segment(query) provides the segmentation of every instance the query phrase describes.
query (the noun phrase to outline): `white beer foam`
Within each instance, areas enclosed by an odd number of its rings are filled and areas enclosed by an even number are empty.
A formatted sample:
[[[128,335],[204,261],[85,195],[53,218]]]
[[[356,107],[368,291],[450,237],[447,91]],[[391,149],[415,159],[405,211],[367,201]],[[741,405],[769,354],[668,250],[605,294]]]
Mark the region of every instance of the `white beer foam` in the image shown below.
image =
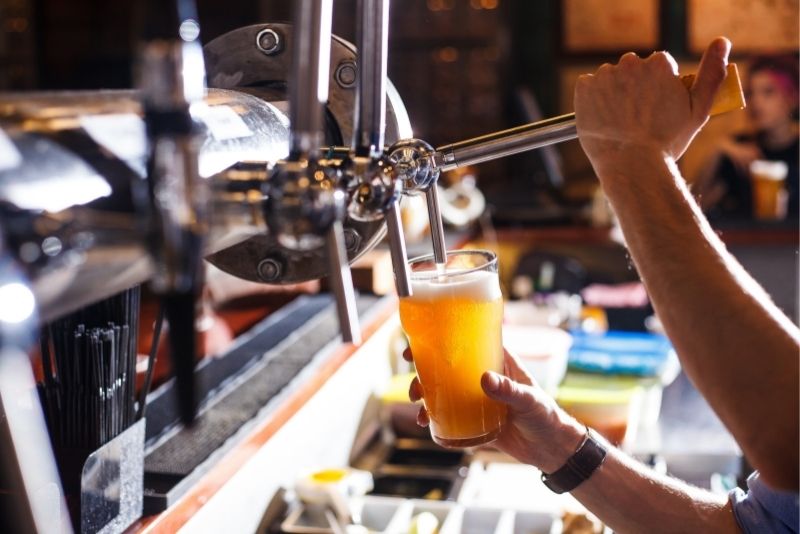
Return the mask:
[[[445,279],[441,281],[436,277],[426,280],[412,279],[413,299],[434,300],[444,298],[465,298],[476,301],[489,301],[502,298],[497,273],[482,271],[477,271],[464,274],[458,274],[463,271],[448,269]]]
[[[788,165],[782,161],[754,160],[750,165],[750,173],[757,175],[762,179],[781,181],[786,179],[788,174]]]

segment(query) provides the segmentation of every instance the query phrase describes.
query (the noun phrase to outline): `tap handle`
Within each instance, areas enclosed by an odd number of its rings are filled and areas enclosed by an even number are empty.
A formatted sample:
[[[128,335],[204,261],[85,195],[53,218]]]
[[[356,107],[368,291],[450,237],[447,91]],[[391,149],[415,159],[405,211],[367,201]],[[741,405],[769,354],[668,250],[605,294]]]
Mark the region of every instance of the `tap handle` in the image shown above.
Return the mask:
[[[385,126],[388,35],[390,0],[357,0],[357,31],[358,79],[353,147],[358,156],[378,158],[383,151]]]
[[[198,346],[195,328],[197,294],[191,291],[169,293],[162,295],[162,304],[168,326],[168,337],[171,361],[176,389],[179,414],[182,422],[189,425],[194,421],[197,411],[197,399],[194,370]]]
[[[199,155],[202,142],[197,125],[191,116],[191,105],[203,99],[205,90],[205,71],[194,0],[172,0],[166,3],[154,0],[147,0],[144,4],[145,24],[140,55],[138,78],[148,142],[146,194],[136,194],[141,209],[146,215],[149,248],[156,267],[152,283],[155,292],[161,296],[169,326],[170,352],[175,379],[181,418],[187,424],[192,422],[196,414],[194,367],[197,351],[195,335],[195,300],[202,284],[202,262],[205,236],[208,230],[208,184],[199,176]]]
[[[437,148],[434,157],[437,167],[443,172],[457,168],[480,163],[577,138],[577,132],[574,112],[559,116],[484,135],[474,138],[442,146]],[[727,66],[727,76],[715,96],[710,112],[712,116],[745,107],[745,101],[736,64],[732,63]],[[682,83],[689,89],[695,78],[695,74],[681,76]]]
[[[343,229],[341,221],[336,220],[329,229],[326,236],[330,278],[337,306],[337,311],[343,340],[357,345],[361,344],[361,334],[351,273],[345,249]]]
[[[294,7],[293,22],[295,26],[291,75],[289,82],[289,116],[291,129],[290,148],[290,159],[300,159],[304,158],[316,159],[324,140],[323,108],[328,99],[332,10],[332,0],[297,0]]]
[[[412,295],[412,290],[405,241],[403,231],[399,201],[395,201],[390,207],[385,214],[388,232],[388,238],[395,279],[396,288],[399,298],[407,297]]]

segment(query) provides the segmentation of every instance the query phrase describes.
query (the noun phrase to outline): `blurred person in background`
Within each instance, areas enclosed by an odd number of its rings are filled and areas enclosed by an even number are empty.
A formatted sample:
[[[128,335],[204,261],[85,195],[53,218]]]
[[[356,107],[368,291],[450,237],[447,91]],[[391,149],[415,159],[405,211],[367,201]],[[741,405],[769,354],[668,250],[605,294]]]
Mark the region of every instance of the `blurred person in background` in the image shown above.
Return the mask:
[[[748,115],[753,131],[725,138],[720,142],[716,153],[692,187],[699,198],[700,205],[710,218],[748,219],[754,217],[753,192],[750,173],[750,164],[757,160],[782,161],[789,167],[785,182],[785,218],[796,220],[800,211],[798,207],[798,191],[800,178],[798,140],[798,59],[796,55],[756,57],[751,64],[745,89]]]

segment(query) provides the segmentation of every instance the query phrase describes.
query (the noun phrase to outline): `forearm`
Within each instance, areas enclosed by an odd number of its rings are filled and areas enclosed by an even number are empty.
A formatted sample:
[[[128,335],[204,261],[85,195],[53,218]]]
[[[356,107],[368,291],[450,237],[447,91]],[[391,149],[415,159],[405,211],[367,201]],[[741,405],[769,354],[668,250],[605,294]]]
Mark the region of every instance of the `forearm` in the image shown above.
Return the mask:
[[[586,481],[573,491],[572,495],[617,533],[638,532],[656,533],[693,532],[739,532],[731,508],[726,499],[657,474],[612,447],[602,466]]]
[[[725,187],[716,179],[722,159],[722,153],[717,153],[708,161],[704,164],[693,183],[691,184],[690,189],[700,206],[704,211],[716,205],[725,193]]]
[[[604,166],[596,169],[609,199],[616,211],[631,254],[661,320],[681,359],[684,369],[734,435],[754,466],[762,471],[764,478],[775,486],[796,488],[798,465],[798,330],[774,305],[764,292],[729,254],[708,224],[693,200],[674,163],[657,152],[639,147],[634,153],[621,153],[606,159]]]

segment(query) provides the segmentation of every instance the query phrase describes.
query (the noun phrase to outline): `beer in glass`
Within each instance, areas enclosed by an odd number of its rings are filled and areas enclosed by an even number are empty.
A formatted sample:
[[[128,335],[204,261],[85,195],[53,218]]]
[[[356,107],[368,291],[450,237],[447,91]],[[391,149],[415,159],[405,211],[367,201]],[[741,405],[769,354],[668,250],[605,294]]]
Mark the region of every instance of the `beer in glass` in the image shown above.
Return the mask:
[[[447,447],[467,447],[488,443],[496,439],[505,421],[506,406],[489,398],[481,391],[480,378],[485,371],[503,372],[502,326],[503,304],[497,271],[497,258],[491,251],[450,251],[445,269],[437,268],[432,255],[410,261],[413,296],[400,299],[400,316],[403,328],[408,336],[424,398],[425,407],[429,415],[431,433],[435,442]]]
[[[753,213],[757,219],[781,219],[785,217],[788,197],[785,187],[785,183],[788,173],[788,165],[782,161],[755,160],[750,165],[750,171],[752,183],[753,199]]]

